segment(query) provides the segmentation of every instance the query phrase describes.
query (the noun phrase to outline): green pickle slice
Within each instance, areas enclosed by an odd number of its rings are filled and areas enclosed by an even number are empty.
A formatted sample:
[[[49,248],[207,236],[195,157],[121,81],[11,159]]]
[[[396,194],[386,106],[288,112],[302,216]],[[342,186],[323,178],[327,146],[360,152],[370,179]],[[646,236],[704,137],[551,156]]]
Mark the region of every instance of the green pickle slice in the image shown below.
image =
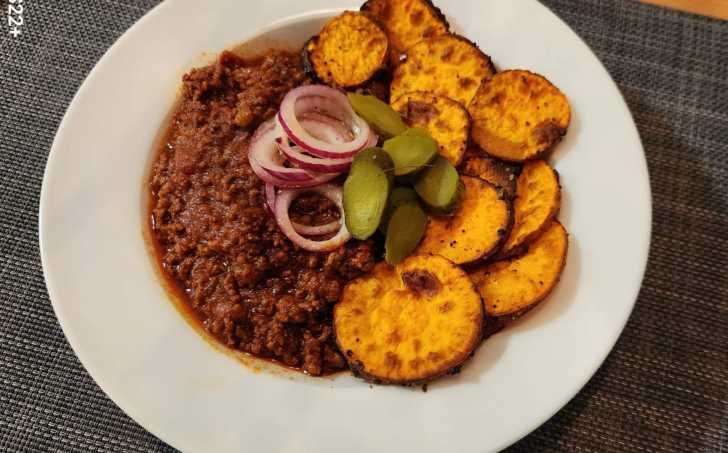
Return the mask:
[[[388,173],[393,173],[394,164],[389,154],[381,148],[375,147],[371,147],[363,150],[356,154],[351,167],[350,172],[354,171],[357,164],[366,161],[374,163]]]
[[[411,187],[395,187],[389,195],[389,200],[379,227],[380,231],[384,234],[386,234],[389,221],[394,211],[400,206],[409,202],[417,202],[419,198],[416,192]]]
[[[420,170],[432,161],[438,154],[438,146],[436,141],[431,138],[417,134],[412,134],[408,135],[400,135],[392,138],[384,142],[383,148],[390,156],[394,164],[394,174],[397,176],[402,176],[414,173]]]
[[[377,229],[381,221],[387,202],[392,182],[385,170],[372,160],[362,159],[354,164],[344,184],[343,193],[343,201],[346,226],[354,238],[364,240],[370,237]]]
[[[372,147],[373,148],[368,148],[361,151],[355,156],[350,169],[350,173],[354,172],[357,166],[363,162],[373,163],[382,169],[385,173],[390,183],[390,188],[394,181],[394,164],[391,158],[387,152],[380,148]]]
[[[385,261],[391,265],[396,265],[410,255],[420,242],[425,232],[428,217],[417,201],[411,201],[403,204],[396,208],[393,213],[387,229],[385,244]]]
[[[420,197],[435,213],[442,214],[447,214],[453,210],[464,189],[462,182],[461,182],[457,171],[453,165],[443,157],[438,157],[434,162],[432,166],[423,171],[415,185],[415,190]]]
[[[388,105],[374,96],[355,93],[348,93],[347,95],[350,103],[355,112],[365,120],[379,134],[386,138],[400,134],[405,131],[407,127],[397,112]]]

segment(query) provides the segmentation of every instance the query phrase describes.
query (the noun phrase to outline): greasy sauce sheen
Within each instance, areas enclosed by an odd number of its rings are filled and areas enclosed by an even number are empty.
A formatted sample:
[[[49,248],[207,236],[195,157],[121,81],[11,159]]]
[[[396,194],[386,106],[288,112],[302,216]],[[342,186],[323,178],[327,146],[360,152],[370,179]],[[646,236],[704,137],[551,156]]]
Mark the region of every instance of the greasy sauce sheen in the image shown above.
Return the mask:
[[[372,269],[374,262],[374,245],[370,242],[352,241],[331,253],[311,253],[299,249],[283,235],[265,205],[263,185],[250,168],[247,156],[250,137],[258,124],[274,115],[284,94],[296,86],[308,83],[296,55],[282,51],[271,51],[258,58],[246,61],[229,52],[223,52],[215,64],[193,70],[184,76],[181,99],[171,118],[166,135],[154,161],[149,181],[150,199],[150,230],[157,261],[163,274],[206,331],[227,347],[281,363],[313,375],[322,375],[345,368],[346,364],[334,341],[332,327],[332,309],[347,282]],[[338,211],[326,200],[314,195],[305,195],[292,205],[291,217],[300,223],[323,224],[338,217]]]

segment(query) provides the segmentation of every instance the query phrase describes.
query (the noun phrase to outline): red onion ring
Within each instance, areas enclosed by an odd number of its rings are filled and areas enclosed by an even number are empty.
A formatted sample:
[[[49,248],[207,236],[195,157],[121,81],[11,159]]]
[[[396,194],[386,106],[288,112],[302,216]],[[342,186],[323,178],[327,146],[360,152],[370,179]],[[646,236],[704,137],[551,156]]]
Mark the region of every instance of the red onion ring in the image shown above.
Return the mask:
[[[284,155],[295,165],[306,170],[317,172],[330,173],[340,173],[348,170],[353,158],[336,159],[322,158],[308,155],[301,151],[300,147],[290,145],[288,140],[283,137],[276,139],[280,151]],[[303,127],[316,138],[327,141],[331,143],[343,143],[351,139],[352,135],[344,126],[340,121],[325,115],[312,112],[302,114],[300,122]]]
[[[340,173],[348,170],[352,162],[353,158],[339,159],[322,158],[309,156],[300,151],[299,147],[290,146],[288,139],[284,138],[276,139],[280,151],[293,163],[299,167],[307,170],[324,173]]]
[[[285,167],[276,145],[276,139],[282,135],[275,122],[269,121],[260,126],[256,131],[251,139],[249,153],[249,160],[254,161],[267,172],[274,177],[279,179],[291,181],[309,181],[314,178],[303,169]]]
[[[248,154],[249,161],[252,169],[260,179],[267,183],[280,187],[294,189],[311,187],[325,183],[335,178],[338,174],[315,174],[299,168],[288,168],[281,165],[282,158],[280,157],[275,139],[281,137],[281,131],[277,128],[275,120],[272,119],[260,125],[252,137]]]
[[[304,190],[281,190],[275,200],[275,214],[276,220],[283,233],[295,244],[305,250],[313,252],[324,252],[331,251],[339,247],[348,241],[352,237],[345,225],[343,203],[343,189],[338,186],[328,184]],[[340,227],[336,235],[327,240],[319,241],[308,239],[300,235],[295,229],[289,216],[289,209],[294,199],[304,192],[313,192],[321,194],[336,204],[341,214]]]
[[[271,213],[275,213],[275,201],[276,197],[275,186],[271,184],[266,182],[265,185],[265,190],[266,204]]]
[[[335,220],[326,224],[318,225],[306,225],[295,222],[291,222],[294,228],[299,234],[307,236],[319,236],[332,233],[339,230],[341,224],[339,220]],[[275,188],[272,184],[266,183],[265,187],[266,205],[271,212],[271,213],[275,214],[276,197],[276,192]]]
[[[354,137],[351,131],[347,129],[345,124],[338,120],[327,115],[314,112],[300,114],[300,122],[304,128],[316,138],[326,141],[338,143],[344,143],[353,139]]]
[[[294,181],[286,180],[275,177],[259,166],[252,158],[250,161],[251,168],[261,180],[277,187],[288,189],[300,189],[317,186],[325,183],[337,177],[339,174],[318,174],[308,181]]]
[[[329,234],[337,231],[341,228],[341,224],[340,220],[336,220],[326,224],[318,225],[313,226],[305,225],[295,222],[291,222],[296,232],[302,235],[309,236],[319,236]]]
[[[376,147],[378,143],[379,139],[379,138],[375,133],[371,132],[370,135],[368,142],[365,144],[364,148],[367,148]]]
[[[295,111],[297,117],[311,113],[323,114],[325,116],[336,119],[343,122],[351,119],[351,113],[341,101],[330,97],[333,92],[325,92],[319,89],[319,92],[305,95],[300,97],[296,102]],[[340,91],[324,85],[311,85],[315,87],[321,87],[341,93]]]
[[[371,133],[369,125],[353,111],[345,94],[333,88],[322,85],[308,85],[293,89],[284,97],[278,113],[278,120],[286,134],[292,141],[312,155],[325,158],[344,158],[351,157],[359,151],[369,142]],[[315,137],[305,129],[298,119],[299,116],[312,111],[318,113],[326,113],[343,121],[354,134],[354,138],[350,141],[343,143],[328,143]]]

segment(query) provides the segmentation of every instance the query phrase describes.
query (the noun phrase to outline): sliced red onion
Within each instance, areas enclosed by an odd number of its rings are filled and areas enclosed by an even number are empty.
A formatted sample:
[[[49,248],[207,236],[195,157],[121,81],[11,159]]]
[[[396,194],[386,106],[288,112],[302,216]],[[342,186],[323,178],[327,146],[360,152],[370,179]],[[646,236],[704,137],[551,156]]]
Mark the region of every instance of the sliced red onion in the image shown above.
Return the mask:
[[[338,176],[338,174],[318,174],[308,181],[293,181],[276,178],[261,168],[253,161],[251,161],[251,167],[258,177],[265,182],[280,188],[291,189],[301,189],[320,185],[330,181]]]
[[[311,225],[305,225],[295,222],[291,222],[296,232],[302,235],[309,236],[319,236],[329,234],[335,232],[339,230],[341,226],[340,220],[336,220],[329,223],[321,225],[309,226]]]
[[[288,168],[283,165],[283,160],[277,149],[276,139],[283,135],[274,122],[269,121],[260,126],[256,131],[251,140],[249,152],[249,160],[256,162],[258,167],[263,169],[272,176],[279,179],[290,181],[297,181],[302,182],[311,180],[314,177],[304,170],[299,168]],[[257,175],[263,179],[262,175]]]
[[[328,124],[336,128],[345,139],[342,143],[348,142],[353,140],[355,136],[351,128],[351,120],[354,113],[349,104],[345,105],[341,104],[340,100],[319,96],[306,96],[298,99],[295,106],[295,112],[296,116],[300,122],[311,119]],[[315,133],[311,134],[318,138]]]
[[[312,155],[325,158],[343,158],[352,157],[370,141],[370,129],[368,124],[353,111],[345,94],[333,88],[322,85],[309,85],[293,89],[283,99],[278,115],[279,122],[286,134],[292,141]],[[311,112],[323,114],[339,119],[344,122],[354,135],[353,139],[344,143],[329,143],[317,138],[307,131],[299,120],[299,116]]]
[[[303,153],[299,147],[290,145],[288,139],[284,138],[278,138],[277,141],[279,149],[290,161],[299,167],[307,170],[324,173],[340,173],[348,170],[352,162],[353,158],[339,159],[335,159],[314,157]]]
[[[325,141],[333,143],[344,143],[353,140],[354,136],[344,123],[327,115],[313,112],[300,114],[299,119],[302,126],[312,135],[316,138]]]
[[[335,178],[338,174],[315,174],[299,168],[287,168],[282,165],[282,158],[278,152],[278,147],[276,141],[282,134],[276,125],[276,120],[270,120],[260,125],[252,137],[248,155],[251,168],[264,182],[280,187],[294,189],[312,187],[329,181]]]
[[[329,234],[338,231],[341,225],[340,220],[335,220],[326,224],[318,225],[306,225],[295,222],[291,222],[294,228],[299,234],[309,236],[319,236]],[[266,205],[271,212],[271,213],[275,214],[276,195],[276,189],[272,184],[266,183],[265,185]]]
[[[367,148],[376,147],[378,143],[379,137],[372,131],[371,133],[370,131],[370,135],[369,139],[363,148]]]
[[[275,186],[271,184],[266,182],[265,184],[265,188],[266,204],[271,213],[275,213],[275,201],[276,197]]]
[[[312,187],[323,184],[337,177],[339,174],[318,174],[308,181],[293,181],[276,178],[261,167],[253,160],[250,161],[251,168],[261,180],[269,184],[271,184],[277,187],[289,189],[300,189],[310,187]]]
[[[331,251],[339,247],[348,241],[352,237],[345,225],[343,203],[343,189],[338,186],[327,184],[305,190],[284,190],[280,191],[276,198],[275,205],[275,214],[276,220],[283,233],[294,243],[305,250],[315,252],[322,252]],[[341,215],[339,229],[336,235],[327,240],[317,241],[306,238],[300,235],[295,229],[292,223],[288,212],[293,201],[300,195],[306,192],[313,192],[318,193],[334,202],[339,210]]]
[[[295,109],[296,116],[300,119],[305,115],[312,113],[319,114],[332,118],[337,119],[346,126],[345,122],[350,120],[353,109],[348,109],[349,104],[347,98],[347,103],[345,106],[338,98],[329,96],[334,92],[325,92],[321,89],[318,93],[312,94],[309,93],[300,97],[296,102]],[[327,86],[321,85],[311,85],[314,87],[323,87],[343,94],[342,92]]]

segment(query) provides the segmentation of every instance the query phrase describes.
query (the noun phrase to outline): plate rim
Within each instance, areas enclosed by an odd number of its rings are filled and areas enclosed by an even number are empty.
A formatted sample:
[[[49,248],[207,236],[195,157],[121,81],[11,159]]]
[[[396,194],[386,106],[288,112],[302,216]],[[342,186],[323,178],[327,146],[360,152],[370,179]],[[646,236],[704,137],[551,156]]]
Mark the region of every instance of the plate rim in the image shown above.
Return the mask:
[[[167,1],[154,6],[126,30],[104,53],[84,79],[68,105],[56,131],[44,170],[38,208],[38,227],[39,249],[44,279],[49,299],[56,317],[65,337],[84,369],[109,399],[136,423],[150,433],[176,449],[182,450],[184,446],[171,438],[152,418],[148,416],[105,379],[101,378],[103,374],[95,367],[66,319],[64,311],[60,307],[54,286],[52,272],[48,266],[45,222],[49,185],[48,180],[55,163],[59,158],[60,137],[67,132],[73,111],[77,108],[79,99],[83,97],[91,81],[104,65],[109,64],[114,54],[139,27],[165,12],[173,2]],[[646,199],[646,227],[642,237],[640,253],[643,257],[638,278],[639,283],[630,298],[630,305],[620,322],[619,328],[614,328],[612,337],[597,360],[585,370],[581,380],[566,397],[541,417],[535,425],[521,427],[510,441],[493,447],[496,451],[510,446],[536,430],[560,411],[581,392],[584,387],[596,374],[613,350],[633,312],[643,285],[651,248],[653,213],[653,198],[647,160],[642,139],[631,111],[619,86],[590,46],[572,29],[570,25],[539,0],[528,0],[543,8],[570,33],[571,37],[582,44],[620,95],[619,104],[623,112],[627,114],[631,128],[641,151],[642,175],[641,181]],[[303,14],[286,16],[255,28],[253,33],[248,34],[248,39],[252,39],[279,24],[303,18],[351,8],[319,8]],[[225,49],[214,49],[216,54]]]

